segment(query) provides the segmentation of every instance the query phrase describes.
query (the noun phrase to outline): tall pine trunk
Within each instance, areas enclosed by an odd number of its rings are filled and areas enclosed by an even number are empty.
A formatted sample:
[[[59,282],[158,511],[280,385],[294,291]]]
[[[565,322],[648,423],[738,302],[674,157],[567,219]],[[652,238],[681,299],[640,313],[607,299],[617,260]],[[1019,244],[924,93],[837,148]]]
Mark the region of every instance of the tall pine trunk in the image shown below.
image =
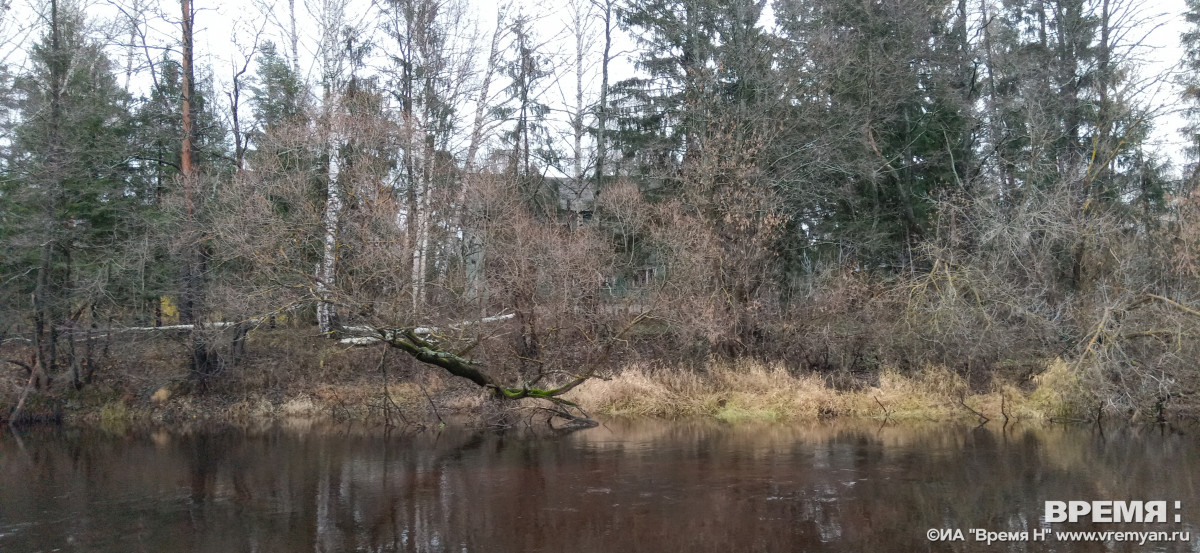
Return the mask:
[[[210,353],[202,331],[201,302],[205,252],[197,221],[197,214],[195,191],[199,175],[194,156],[194,144],[195,128],[192,106],[194,90],[193,37],[194,13],[191,0],[181,0],[182,25],[181,94],[181,113],[182,135],[180,173],[185,205],[184,236],[181,270],[181,287],[179,309],[181,323],[194,325],[190,333],[191,345],[190,369],[193,376],[203,381],[216,372],[217,365],[216,360]]]

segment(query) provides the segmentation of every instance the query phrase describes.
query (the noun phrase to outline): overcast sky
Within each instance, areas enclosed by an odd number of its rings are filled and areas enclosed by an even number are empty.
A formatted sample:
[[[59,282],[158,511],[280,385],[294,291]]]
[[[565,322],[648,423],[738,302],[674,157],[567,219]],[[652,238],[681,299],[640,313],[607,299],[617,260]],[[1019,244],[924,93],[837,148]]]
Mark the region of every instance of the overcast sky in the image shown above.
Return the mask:
[[[234,67],[242,64],[258,33],[260,40],[272,40],[286,50],[287,0],[194,0],[197,11],[196,62],[212,69],[219,92],[226,90]],[[1142,9],[1152,23],[1130,35],[1130,39],[1145,35],[1146,48],[1141,54],[1144,61],[1135,65],[1143,77],[1166,75],[1183,59],[1179,36],[1184,31],[1184,0],[1144,1]],[[151,7],[146,41],[153,57],[161,56],[162,49],[175,49],[178,39],[179,2],[172,0],[90,0],[86,7],[91,18],[99,21],[115,42],[128,42],[128,25],[119,6],[127,12],[136,4]],[[553,1],[520,0],[515,7],[535,19],[534,33],[546,43],[547,50],[560,54],[561,75],[556,85],[543,93],[552,105],[561,105],[574,96],[574,79],[566,65],[573,47],[568,40],[569,0]],[[38,36],[35,4],[46,0],[0,0],[8,8],[1,13],[0,37],[4,42],[0,60],[12,66],[22,64],[21,49]],[[1168,84],[1151,91],[1150,101],[1159,108],[1155,137],[1159,151],[1170,155],[1178,164],[1184,141],[1178,131],[1182,124],[1178,106],[1178,88]],[[315,60],[318,32],[311,14],[319,12],[322,0],[296,0],[301,40],[302,69],[313,82],[318,71]],[[614,28],[614,53],[620,54],[613,65],[613,81],[633,75],[630,38]],[[371,0],[349,0],[346,19],[369,32],[378,31]],[[470,8],[476,32],[485,37],[495,25],[496,2],[473,0]],[[123,72],[130,50],[117,46],[110,51]],[[585,82],[584,89],[593,95],[599,83],[595,73]],[[139,47],[133,50],[135,64],[145,66],[146,52]],[[133,88],[149,89],[148,76],[134,77]],[[591,51],[598,58],[601,45],[598,34]],[[597,21],[594,31],[602,29]]]

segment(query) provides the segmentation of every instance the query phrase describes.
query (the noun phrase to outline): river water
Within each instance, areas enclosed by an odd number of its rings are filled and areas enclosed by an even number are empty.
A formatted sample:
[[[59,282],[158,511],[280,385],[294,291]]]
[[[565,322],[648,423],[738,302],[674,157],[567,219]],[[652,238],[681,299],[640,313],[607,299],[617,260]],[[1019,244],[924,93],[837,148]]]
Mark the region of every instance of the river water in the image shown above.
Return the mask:
[[[507,551],[583,552],[900,551],[1200,551],[1200,434],[1163,427],[1029,426],[882,425],[878,423],[728,425],[712,422],[617,421],[565,436],[504,435],[456,429],[387,435],[378,429],[280,427],[256,430],[125,431],[34,429],[0,437],[0,551],[170,552]],[[1166,523],[1044,523],[1045,501],[1168,501]],[[1056,538],[1054,531],[1181,531],[1181,535],[1140,545],[1123,537]],[[1013,532],[1018,541],[985,545],[970,530]],[[964,532],[962,540],[930,541],[929,529]],[[1040,541],[1019,533],[1050,530]]]

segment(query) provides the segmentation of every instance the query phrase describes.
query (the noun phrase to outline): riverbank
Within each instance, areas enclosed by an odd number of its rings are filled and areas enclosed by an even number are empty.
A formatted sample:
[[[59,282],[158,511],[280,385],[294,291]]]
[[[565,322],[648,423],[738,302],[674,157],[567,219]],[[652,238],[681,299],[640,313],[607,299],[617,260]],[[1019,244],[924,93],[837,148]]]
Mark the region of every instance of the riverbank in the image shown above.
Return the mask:
[[[50,393],[32,392],[27,399],[21,422],[58,422],[118,429],[131,425],[196,423],[255,424],[286,419],[402,426],[430,426],[451,419],[471,425],[505,427],[545,414],[541,401],[528,399],[516,402],[493,402],[481,388],[434,368],[403,358],[387,372],[376,348],[315,355],[316,363],[296,363],[286,372],[279,364],[248,366],[202,386],[177,371],[151,363],[146,370],[90,384],[77,391],[61,386]],[[1098,415],[1069,364],[1057,359],[1034,377],[1007,382],[995,377],[981,386],[946,368],[932,365],[908,374],[888,367],[873,375],[795,371],[784,364],[741,361],[711,361],[700,369],[633,364],[606,378],[593,379],[564,396],[593,414],[620,417],[672,419],[699,418],[731,422],[754,421],[791,421],[850,418],[908,421],[1091,421]],[[1136,420],[1185,417],[1191,414],[1166,405],[1160,413],[1107,413],[1103,415]],[[16,396],[8,393],[0,403],[0,413],[10,413]]]

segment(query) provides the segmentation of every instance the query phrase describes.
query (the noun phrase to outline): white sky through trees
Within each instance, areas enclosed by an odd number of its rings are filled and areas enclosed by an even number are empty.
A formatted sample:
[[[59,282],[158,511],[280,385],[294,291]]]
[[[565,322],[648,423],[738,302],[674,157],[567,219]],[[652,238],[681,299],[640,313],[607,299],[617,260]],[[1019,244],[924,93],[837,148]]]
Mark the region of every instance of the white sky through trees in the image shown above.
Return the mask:
[[[195,55],[198,68],[212,75],[222,113],[228,113],[227,94],[235,66],[241,68],[256,42],[273,41],[281,54],[289,55],[287,0],[197,0]],[[178,58],[179,3],[165,0],[92,0],[84,4],[97,36],[109,43],[108,52],[122,81],[131,54],[133,71],[130,87],[136,95],[147,94],[151,83],[148,60],[158,61],[165,51]],[[1178,130],[1183,126],[1178,89],[1171,74],[1183,58],[1180,36],[1185,29],[1183,0],[1141,1],[1138,9],[1146,23],[1125,39],[1145,42],[1133,65],[1142,80],[1159,76],[1161,81],[1143,90],[1144,100],[1156,108],[1155,142],[1157,151],[1170,157],[1177,171],[1182,162],[1185,142]],[[569,31],[570,0],[544,1],[523,0],[511,3],[509,14],[521,13],[531,19],[533,32],[553,73],[541,93],[541,100],[552,107],[551,121],[557,136],[569,132],[569,109],[574,99],[574,43]],[[26,49],[42,35],[39,14],[48,12],[48,0],[9,0],[0,16],[0,60],[15,74],[24,63]],[[315,18],[322,0],[295,0],[302,76],[314,87],[321,76],[317,59],[320,37]],[[373,41],[376,49],[368,65],[383,66],[388,39],[379,29],[378,3],[368,0],[347,0],[347,22],[363,30],[361,39]],[[485,61],[488,38],[495,26],[498,3],[485,0],[469,0],[473,26],[479,45],[479,64]],[[610,83],[635,75],[632,37],[614,25]],[[597,98],[599,83],[598,61],[602,50],[602,22],[592,22],[591,67],[584,81],[585,99],[590,104]],[[130,48],[128,13],[142,12],[144,34]],[[769,5],[762,18],[769,27],[772,15]],[[503,89],[505,82],[492,82],[493,90]],[[255,75],[253,60],[246,76]],[[242,93],[242,102],[247,102],[250,94]]]

